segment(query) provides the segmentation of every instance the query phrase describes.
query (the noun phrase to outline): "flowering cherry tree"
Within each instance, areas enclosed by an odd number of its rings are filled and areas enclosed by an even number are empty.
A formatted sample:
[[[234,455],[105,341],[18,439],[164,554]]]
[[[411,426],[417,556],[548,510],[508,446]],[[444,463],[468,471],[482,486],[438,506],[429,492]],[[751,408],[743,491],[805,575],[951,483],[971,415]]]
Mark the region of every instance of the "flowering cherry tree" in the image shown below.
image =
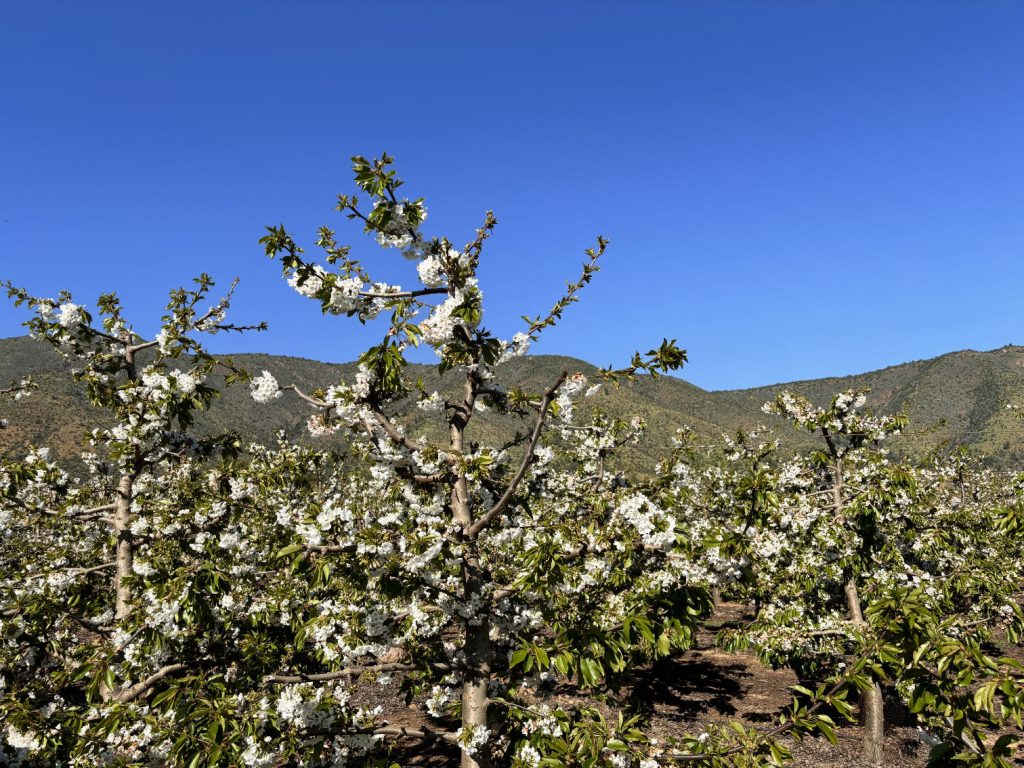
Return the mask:
[[[216,391],[205,383],[215,364],[195,339],[194,334],[245,329],[225,322],[230,295],[200,312],[213,282],[204,275],[196,281],[196,289],[174,291],[158,335],[152,342],[141,339],[127,322],[115,295],[101,296],[97,303],[103,318],[97,327],[86,309],[64,293],[58,299],[37,298],[9,284],[11,298],[36,312],[28,325],[33,335],[51,344],[73,366],[73,377],[85,387],[92,403],[108,410],[112,425],[92,431],[89,451],[81,455],[90,472],[84,481],[75,480],[49,460],[47,448],[37,448],[21,461],[5,461],[0,476],[4,489],[0,514],[6,534],[0,546],[5,568],[0,588],[2,623],[0,711],[6,724],[7,760],[16,762],[28,753],[86,764],[108,764],[121,744],[139,744],[137,728],[122,728],[124,714],[164,679],[187,669],[179,657],[173,660],[161,628],[175,612],[160,593],[167,584],[145,584],[152,570],[146,558],[156,542],[150,524],[152,512],[176,501],[178,487],[203,462],[234,451],[235,437],[198,439],[187,432],[196,409],[206,407]],[[193,556],[176,559],[175,573],[204,571]],[[161,532],[173,536],[180,528]]]
[[[860,669],[850,668],[846,675],[860,687],[865,760],[878,766],[882,760],[884,714],[881,683],[894,684],[917,713],[933,705],[944,714],[930,720],[936,736],[935,760],[966,742],[961,761],[997,765],[1010,753],[1006,740],[993,750],[983,734],[1020,716],[1020,666],[1009,659],[983,661],[972,655],[997,627],[1004,626],[1013,640],[1021,629],[1021,609],[1014,599],[1023,577],[1015,550],[1019,545],[1007,525],[1015,515],[999,505],[1009,497],[997,484],[1006,480],[968,467],[961,456],[920,468],[891,459],[882,442],[904,426],[903,417],[873,417],[863,411],[865,393],[844,391],[826,408],[815,407],[797,395],[782,393],[765,410],[788,417],[796,426],[819,434],[822,449],[772,466],[765,463],[766,445],[742,444],[730,446],[734,458],[753,455],[752,469],[730,476],[716,476],[727,513],[722,541],[741,554],[743,568],[763,606],[752,625],[728,636],[729,647],[754,646],[770,663],[790,662],[808,677],[846,668],[851,652],[861,659]],[[1000,707],[976,706],[964,682],[991,674],[996,686],[1003,685],[1006,699]]]
[[[457,250],[447,238],[424,238],[420,226],[427,216],[423,200],[398,199],[400,184],[387,157],[372,162],[354,158],[357,185],[370,199],[365,211],[356,197],[340,196],[337,207],[385,246],[416,262],[420,285],[411,290],[375,281],[325,227],[317,240],[332,271],[307,259],[283,226],[271,228],[263,241],[269,255],[280,257],[288,282],[300,293],[318,301],[325,313],[351,315],[364,322],[388,313],[383,341],[363,354],[355,379],[311,393],[284,386],[315,409],[309,425],[312,434],[346,430],[356,453],[372,460],[374,483],[403,497],[407,513],[373,520],[415,531],[415,543],[388,536],[416,554],[404,573],[388,575],[405,585],[392,605],[373,605],[378,638],[392,638],[391,645],[373,644],[372,654],[416,661],[428,649],[436,658],[438,641],[449,646],[443,656],[454,660],[428,667],[434,713],[444,714],[447,701],[460,713],[461,727],[449,736],[461,746],[463,766],[490,765],[501,750],[530,765],[538,750],[499,724],[522,719],[529,708],[514,701],[516,686],[541,674],[575,675],[586,686],[596,686],[605,674],[622,670],[632,654],[680,643],[688,636],[683,624],[645,599],[651,585],[613,586],[605,581],[623,566],[666,579],[654,589],[659,596],[681,582],[681,571],[666,554],[675,542],[674,520],[641,496],[608,493],[597,509],[580,499],[550,503],[556,494],[606,491],[602,459],[620,437],[621,429],[600,420],[590,427],[575,424],[577,400],[599,384],[678,368],[686,356],[670,341],[618,370],[601,371],[596,382],[566,371],[541,392],[531,393],[502,387],[495,368],[509,357],[523,354],[542,332],[553,326],[596,272],[606,242],[589,251],[580,277],[546,315],[526,319],[526,329],[509,340],[496,339],[483,325],[483,298],[475,273],[496,220],[489,212],[474,238]],[[420,345],[434,349],[442,373],[453,373],[451,392],[425,392],[403,376],[408,348]],[[439,444],[410,434],[394,414],[398,403],[409,398],[444,421],[448,440]],[[474,413],[484,407],[508,418],[509,438],[502,446],[484,447],[468,438]],[[346,564],[361,553],[314,528],[284,551],[306,551]],[[580,457],[586,478],[552,478],[553,444],[561,441]],[[267,372],[253,380],[253,397],[264,402],[282,392]],[[575,607],[576,621],[566,624],[562,595],[586,589],[593,599]],[[405,635],[420,622],[435,641],[414,654]],[[342,654],[336,662],[351,668],[368,649],[361,643],[358,655]],[[613,557],[623,540],[638,536],[640,546]],[[317,621],[337,628],[340,616],[320,616]],[[277,678],[297,683],[307,678],[294,673]],[[696,603],[697,597],[687,593],[676,597]],[[543,735],[551,725],[525,732]],[[406,515],[422,516],[412,526]]]

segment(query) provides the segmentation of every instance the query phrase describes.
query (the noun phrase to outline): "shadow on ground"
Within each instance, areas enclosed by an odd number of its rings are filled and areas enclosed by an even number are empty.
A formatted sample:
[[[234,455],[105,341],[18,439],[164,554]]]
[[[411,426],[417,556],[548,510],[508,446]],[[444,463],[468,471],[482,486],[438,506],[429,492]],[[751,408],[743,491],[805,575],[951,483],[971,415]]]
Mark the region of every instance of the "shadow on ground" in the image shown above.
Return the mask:
[[[638,671],[629,699],[629,706],[635,712],[683,722],[697,720],[712,712],[724,716],[731,716],[739,712],[735,703],[745,695],[743,680],[752,676],[742,663],[715,664],[701,658],[660,659],[649,668]]]

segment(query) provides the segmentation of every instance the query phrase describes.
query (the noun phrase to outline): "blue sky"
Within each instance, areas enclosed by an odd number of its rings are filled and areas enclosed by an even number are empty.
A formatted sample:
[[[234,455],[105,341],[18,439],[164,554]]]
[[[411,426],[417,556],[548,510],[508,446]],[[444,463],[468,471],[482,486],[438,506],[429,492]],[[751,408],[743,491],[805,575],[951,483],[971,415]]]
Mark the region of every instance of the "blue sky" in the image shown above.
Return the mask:
[[[241,276],[233,320],[269,320],[272,330],[260,336],[214,340],[215,351],[263,351],[337,361],[351,359],[381,334],[344,318],[321,317],[316,305],[292,293],[256,245],[265,225],[282,223],[312,250],[316,226],[329,223],[384,279],[401,280],[403,267],[332,210],[335,194],[352,190],[348,156],[393,153],[411,196],[425,196],[430,213],[426,230],[464,243],[489,207],[500,221],[481,272],[490,328],[507,337],[521,328],[519,315],[544,313],[578,270],[583,251],[599,233],[611,239],[603,271],[578,304],[534,351],[573,355],[606,366],[672,336],[691,352],[683,377],[710,390],[857,372],[956,350],[1024,342],[1024,5],[1011,2],[740,2],[709,2],[57,3],[6,3],[0,11],[0,105],[0,275],[45,296],[67,287],[80,301],[116,289],[142,333],[152,333],[169,290],[205,270],[222,284]],[[18,335],[24,314],[0,305],[0,336]]]

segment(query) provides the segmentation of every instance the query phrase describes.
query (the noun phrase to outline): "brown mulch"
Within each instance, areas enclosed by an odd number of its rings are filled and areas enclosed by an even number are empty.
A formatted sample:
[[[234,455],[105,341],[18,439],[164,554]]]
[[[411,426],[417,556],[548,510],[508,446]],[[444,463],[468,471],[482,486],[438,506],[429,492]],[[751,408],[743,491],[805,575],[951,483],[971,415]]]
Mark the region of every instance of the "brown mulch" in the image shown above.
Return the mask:
[[[700,733],[707,725],[737,721],[746,726],[767,729],[778,723],[779,714],[792,702],[790,687],[798,682],[791,669],[772,670],[762,665],[752,653],[728,653],[714,646],[714,635],[720,627],[750,619],[743,604],[722,604],[698,638],[698,648],[638,670],[629,689],[620,693],[619,699],[649,717],[648,734],[662,743],[680,735]],[[838,721],[837,746],[820,737],[785,742],[794,754],[793,768],[862,768],[867,765],[860,759],[862,730],[858,725]],[[406,706],[400,679],[397,675],[384,685],[375,684],[360,688],[352,697],[352,705],[367,707],[382,706],[383,716],[391,725],[417,728],[428,724],[416,704]],[[920,740],[916,727],[886,727],[885,768],[925,768],[930,748]],[[424,744],[411,739],[402,742],[402,766],[434,766],[457,765],[459,753],[446,744]],[[555,693],[557,705],[578,704],[588,701],[567,689]],[[612,708],[603,704],[597,707],[610,715]]]

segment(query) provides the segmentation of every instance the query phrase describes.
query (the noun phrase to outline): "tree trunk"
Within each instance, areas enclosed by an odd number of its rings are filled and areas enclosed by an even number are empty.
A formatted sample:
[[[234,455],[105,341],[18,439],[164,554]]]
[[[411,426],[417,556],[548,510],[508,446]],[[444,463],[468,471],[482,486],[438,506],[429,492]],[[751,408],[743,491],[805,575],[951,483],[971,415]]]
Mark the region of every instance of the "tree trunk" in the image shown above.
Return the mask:
[[[863,729],[862,752],[863,761],[872,766],[881,766],[883,759],[884,735],[884,704],[880,684],[874,680],[870,689],[860,695],[860,712]],[[859,626],[866,626],[860,602],[858,590],[855,579],[851,576],[846,583],[844,589],[851,621]]]
[[[860,696],[860,712],[863,725],[862,758],[869,765],[877,767],[882,766],[884,739],[884,709],[881,688],[877,681],[873,681],[870,689]],[[843,456],[837,452],[827,432],[824,433],[834,460],[833,475],[833,495],[834,513],[837,519],[841,521],[845,512],[843,498]],[[860,627],[868,627],[863,615],[856,579],[852,572],[847,572],[844,588],[850,621]]]
[[[115,539],[115,565],[114,588],[115,600],[114,623],[119,625],[125,622],[131,614],[130,595],[125,581],[133,573],[134,553],[134,536],[131,530],[131,507],[134,490],[134,484],[140,471],[141,464],[136,451],[130,471],[126,470],[120,477],[115,493],[114,507],[111,521]],[[134,353],[128,339],[125,343],[125,352],[128,380],[138,382],[134,361]],[[116,696],[115,690],[108,688],[105,682],[100,682],[99,693],[103,701],[108,701]]]
[[[872,766],[879,767],[883,765],[884,729],[884,705],[881,687],[878,682],[874,681],[871,688],[862,694],[860,700],[861,718],[863,722],[863,735],[862,756],[865,762]]]
[[[128,618],[130,611],[129,596],[125,580],[132,572],[134,556],[134,541],[130,526],[130,512],[134,477],[130,474],[123,474],[118,485],[113,518],[113,524],[116,540],[115,607],[115,622],[119,623]]]
[[[492,653],[489,619],[485,608],[482,613],[474,618],[479,622],[464,621],[465,639],[464,650],[467,667],[462,694],[462,726],[468,730],[488,727],[488,685],[491,675]],[[463,452],[465,429],[472,415],[476,391],[473,373],[469,373],[464,384],[463,401],[454,409],[449,425],[450,450],[459,453]],[[463,599],[469,601],[473,595],[482,595],[487,576],[479,561],[476,542],[466,540],[462,565]],[[465,477],[460,475],[453,486],[450,498],[451,514],[464,532],[468,531],[474,522],[469,500],[469,488]],[[491,764],[487,744],[472,755],[462,750],[460,768],[490,768]]]
[[[488,685],[491,674],[491,663],[492,649],[489,634],[490,629],[489,622],[485,619],[477,626],[467,626],[465,650],[468,670],[463,684],[462,701],[462,725],[466,730],[488,728]],[[463,750],[461,760],[461,768],[490,768],[489,746],[485,745],[472,755]]]
[[[140,470],[139,455],[136,447],[131,470],[126,472],[121,476],[117,487],[114,512],[112,522],[116,538],[115,611],[115,622],[120,623],[127,619],[130,613],[129,596],[125,580],[132,572],[134,557],[134,539],[131,529],[131,507],[135,480]],[[129,381],[138,383],[138,377],[135,366],[134,351],[131,345],[130,335],[125,341],[126,374]]]
[[[850,621],[860,627],[864,627],[866,623],[863,617],[862,609],[860,604],[859,591],[854,577],[849,576],[844,586],[844,590],[847,602]]]

